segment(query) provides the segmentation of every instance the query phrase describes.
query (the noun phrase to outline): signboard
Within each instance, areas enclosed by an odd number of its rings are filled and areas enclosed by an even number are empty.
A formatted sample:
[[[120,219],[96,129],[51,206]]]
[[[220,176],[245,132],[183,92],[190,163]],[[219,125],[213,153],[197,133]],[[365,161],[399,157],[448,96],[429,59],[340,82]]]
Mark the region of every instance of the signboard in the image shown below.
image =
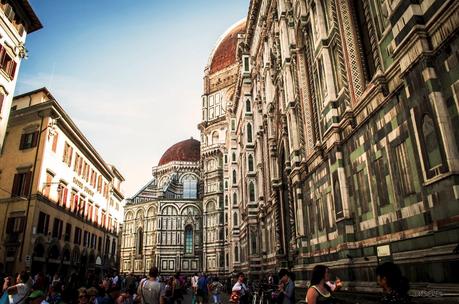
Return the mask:
[[[391,255],[390,246],[391,245],[385,245],[383,246],[378,246],[377,249],[377,256],[380,257],[386,257]]]

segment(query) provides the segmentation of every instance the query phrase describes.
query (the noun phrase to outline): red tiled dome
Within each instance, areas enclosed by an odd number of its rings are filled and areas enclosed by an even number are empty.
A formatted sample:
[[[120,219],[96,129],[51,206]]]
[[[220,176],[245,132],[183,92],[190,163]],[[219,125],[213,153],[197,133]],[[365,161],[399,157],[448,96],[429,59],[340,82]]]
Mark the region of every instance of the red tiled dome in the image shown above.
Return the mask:
[[[158,166],[164,165],[170,162],[177,161],[196,162],[200,160],[200,142],[192,138],[179,142],[175,144],[168,149],[166,151],[162,156],[159,162]]]
[[[210,74],[212,74],[222,70],[231,65],[236,63],[236,56],[237,48],[238,34],[243,33],[245,30],[246,24],[245,20],[239,22],[231,28],[229,30],[220,40],[211,56],[210,67]]]

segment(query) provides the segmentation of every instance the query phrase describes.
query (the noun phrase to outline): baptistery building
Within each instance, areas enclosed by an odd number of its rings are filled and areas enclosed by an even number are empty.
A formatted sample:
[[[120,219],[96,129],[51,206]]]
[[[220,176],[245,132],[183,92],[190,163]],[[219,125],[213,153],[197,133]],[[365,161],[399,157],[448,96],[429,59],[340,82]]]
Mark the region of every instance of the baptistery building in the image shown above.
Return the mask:
[[[172,146],[164,153],[159,162],[152,170],[152,180],[129,199],[125,207],[125,218],[121,248],[121,272],[127,273],[131,272],[137,275],[144,274],[153,266],[157,266],[162,274],[172,274],[178,271],[185,273],[192,273],[203,270],[203,228],[202,181],[200,167],[200,142],[192,138],[180,142]]]

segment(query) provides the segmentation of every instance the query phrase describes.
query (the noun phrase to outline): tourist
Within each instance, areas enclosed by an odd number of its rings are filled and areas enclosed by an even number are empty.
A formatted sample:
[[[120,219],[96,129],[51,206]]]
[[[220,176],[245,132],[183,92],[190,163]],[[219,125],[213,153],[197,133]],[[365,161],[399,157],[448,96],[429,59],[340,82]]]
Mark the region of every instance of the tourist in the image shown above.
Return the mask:
[[[198,283],[199,277],[197,273],[195,273],[191,278],[192,297],[192,304],[196,304],[197,297],[197,293]]]
[[[59,282],[60,284],[61,280],[58,272],[56,272],[53,277],[52,280],[51,284],[54,285],[54,284]]]
[[[293,282],[290,277],[288,270],[284,269],[281,269],[279,273],[279,292],[278,297],[280,297],[279,302],[279,303],[286,304],[293,304],[295,300],[295,287]]]
[[[62,302],[62,297],[61,293],[62,285],[60,282],[60,280],[58,281],[54,281],[54,283],[48,287],[48,296],[46,300],[49,304],[58,304]]]
[[[248,304],[249,302],[249,291],[247,287],[244,282],[244,275],[241,271],[237,276],[237,281],[233,287],[232,290],[233,293],[231,297],[236,302],[240,304]]]
[[[221,283],[217,277],[215,278],[214,278],[212,283],[210,284],[210,288],[212,295],[212,303],[216,304],[220,304],[221,302],[221,295],[220,295],[223,288],[223,284]]]
[[[7,290],[8,288],[12,286],[13,279],[10,275],[9,277],[5,277],[3,280],[2,295],[2,296],[0,299],[0,304],[10,304],[9,297]]]
[[[199,304],[207,304],[208,302],[208,285],[209,283],[206,275],[204,273],[199,277],[197,285],[197,300]]]
[[[182,304],[181,303],[183,299],[184,291],[184,281],[180,274],[180,272],[177,272],[173,279],[173,301],[178,304]]]
[[[376,268],[377,282],[383,290],[384,294],[381,299],[380,304],[403,304],[412,303],[408,294],[409,287],[408,280],[402,276],[400,269],[397,265],[391,262],[388,262],[381,264]]]
[[[45,293],[41,290],[34,290],[34,291],[30,293],[30,294],[27,298],[27,303],[30,304],[47,304],[49,303],[45,301]]]
[[[98,292],[97,288],[93,287],[92,287],[87,290],[87,293],[89,297],[89,304],[97,304],[97,298]]]
[[[333,299],[330,287],[325,283],[330,281],[329,276],[329,267],[322,265],[316,265],[313,269],[312,275],[309,288],[307,292],[306,299],[307,304],[328,304],[333,303]]]
[[[158,267],[152,267],[149,272],[149,278],[142,281],[139,285],[137,293],[140,298],[142,304],[160,304],[161,288],[161,284],[157,281],[158,273]]]
[[[28,283],[30,278],[28,273],[24,271],[22,271],[17,277],[16,281],[16,285],[15,285],[8,287],[7,292],[10,295],[12,295],[12,302],[10,298],[10,303],[13,304],[24,304],[29,293],[31,289]]]
[[[78,290],[78,304],[88,304],[89,302],[89,296],[86,288],[83,287]]]
[[[165,285],[162,294],[165,304],[173,304],[174,302],[173,293],[174,295],[174,278],[172,277],[170,277],[166,280]]]

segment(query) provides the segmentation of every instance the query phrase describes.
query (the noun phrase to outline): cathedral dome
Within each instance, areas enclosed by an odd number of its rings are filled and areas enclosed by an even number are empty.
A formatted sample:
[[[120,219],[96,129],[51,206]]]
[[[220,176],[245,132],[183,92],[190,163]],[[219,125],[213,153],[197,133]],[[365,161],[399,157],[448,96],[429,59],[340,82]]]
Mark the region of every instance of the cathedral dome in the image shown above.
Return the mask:
[[[192,138],[179,142],[175,144],[168,149],[166,151],[162,156],[159,162],[158,166],[164,165],[170,162],[177,161],[192,162],[196,162],[200,160],[200,142]]]
[[[210,57],[208,66],[210,70],[210,74],[213,74],[222,70],[236,63],[237,47],[238,38],[238,34],[244,33],[246,25],[246,20],[244,19],[235,24],[226,31],[219,39]]]

